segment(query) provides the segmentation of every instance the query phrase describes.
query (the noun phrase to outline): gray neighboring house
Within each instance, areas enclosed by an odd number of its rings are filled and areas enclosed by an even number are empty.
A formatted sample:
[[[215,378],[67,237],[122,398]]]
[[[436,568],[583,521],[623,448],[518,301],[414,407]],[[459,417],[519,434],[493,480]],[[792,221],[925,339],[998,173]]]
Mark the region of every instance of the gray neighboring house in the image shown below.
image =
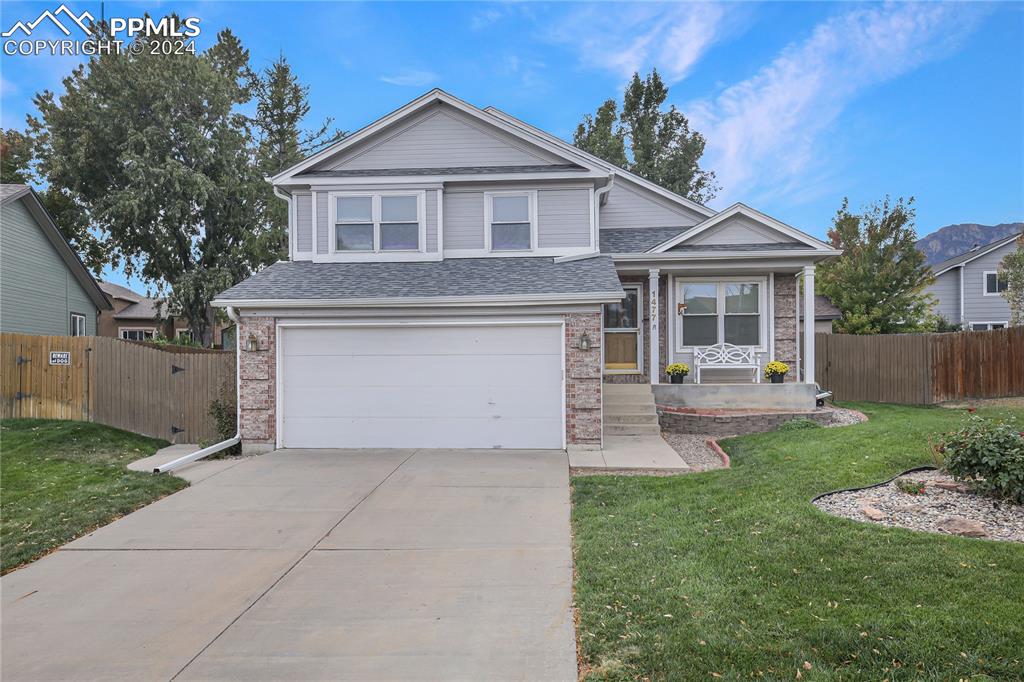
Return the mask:
[[[653,395],[705,403],[726,394],[736,408],[787,401],[814,407],[813,325],[804,331],[802,357],[798,350],[800,310],[814,309],[815,264],[840,254],[828,244],[739,202],[718,212],[610,164],[491,106],[483,110],[436,89],[269,179],[289,208],[289,256],[219,295],[213,301],[238,322],[240,435],[245,452],[282,448],[454,448],[601,449],[609,415],[608,436],[630,433],[629,399],[613,406],[612,394],[650,401]],[[701,363],[700,384],[695,370],[684,384],[666,384],[665,367],[672,362]],[[776,358],[791,365],[786,384],[763,383],[763,365]],[[642,432],[658,434],[656,422]]]
[[[967,252],[932,266],[936,281],[926,289],[938,300],[933,310],[948,322],[961,325],[966,330],[983,330],[1008,327],[1010,316],[1009,304],[1001,294],[1007,284],[1005,279],[998,276],[999,265],[1005,256],[1017,248],[1016,241],[1019,235],[1015,234],[988,244],[976,247]]]
[[[26,185],[4,184],[0,186],[0,331],[44,335],[73,336],[96,335],[99,311],[111,309],[111,304],[61,233],[33,190]]]

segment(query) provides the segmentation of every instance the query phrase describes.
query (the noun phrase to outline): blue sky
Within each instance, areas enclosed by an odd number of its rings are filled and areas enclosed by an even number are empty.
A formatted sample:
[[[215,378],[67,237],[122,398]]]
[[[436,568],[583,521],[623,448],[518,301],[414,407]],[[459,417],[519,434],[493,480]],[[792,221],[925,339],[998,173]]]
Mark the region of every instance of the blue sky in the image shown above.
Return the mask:
[[[342,129],[355,130],[437,85],[478,106],[494,105],[568,140],[579,119],[609,97],[619,97],[630,73],[657,67],[670,85],[670,99],[709,140],[703,165],[717,172],[722,189],[712,208],[742,201],[812,234],[822,237],[844,196],[856,207],[886,195],[916,196],[918,234],[955,222],[994,223],[1024,220],[1024,3],[730,3],[726,4],[424,3],[368,4],[315,2],[137,3],[106,2],[106,16],[177,13],[202,19],[199,47],[207,46],[221,28],[230,27],[251,51],[254,65],[266,65],[282,51],[311,90],[311,123],[330,115]],[[35,91],[55,88],[77,60],[64,57],[0,57],[0,118],[4,127],[23,127]],[[5,2],[0,19],[5,30],[18,19],[29,20],[60,3]],[[100,15],[100,2],[68,1],[71,9]]]

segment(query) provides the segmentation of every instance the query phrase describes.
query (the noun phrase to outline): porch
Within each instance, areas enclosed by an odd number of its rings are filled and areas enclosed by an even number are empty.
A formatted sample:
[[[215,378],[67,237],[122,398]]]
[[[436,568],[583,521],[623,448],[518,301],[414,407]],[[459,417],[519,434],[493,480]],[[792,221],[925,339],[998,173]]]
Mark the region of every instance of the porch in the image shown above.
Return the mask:
[[[627,296],[621,303],[605,304],[603,318],[603,376],[605,384],[644,383],[658,387],[654,392],[659,406],[698,408],[760,408],[814,409],[814,327],[797,325],[802,310],[813,310],[815,266],[809,265],[764,268],[713,267],[714,263],[690,263],[641,269],[619,266],[619,276]],[[732,344],[749,353],[751,367],[703,365],[698,384],[695,360],[699,350],[722,343]],[[774,359],[789,365],[784,384],[770,384],[763,376],[764,367]],[[670,384],[664,368],[673,363],[686,363],[691,371],[682,384]]]

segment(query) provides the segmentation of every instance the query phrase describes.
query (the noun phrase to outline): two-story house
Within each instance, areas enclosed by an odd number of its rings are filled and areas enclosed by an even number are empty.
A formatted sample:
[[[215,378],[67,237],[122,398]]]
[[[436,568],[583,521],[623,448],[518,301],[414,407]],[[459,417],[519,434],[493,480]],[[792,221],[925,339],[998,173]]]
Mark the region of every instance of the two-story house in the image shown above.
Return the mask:
[[[69,244],[33,189],[25,185],[4,183],[0,188],[0,331],[42,335],[67,336],[84,336],[97,334],[97,316],[111,307],[97,283]]]
[[[1018,248],[1016,243],[1019,236],[1015,234],[982,246],[977,246],[964,253],[932,266],[935,281],[926,289],[936,300],[934,311],[948,322],[961,325],[964,330],[976,331],[1007,327],[1010,319],[1009,303],[1001,293],[1007,288],[1007,280],[999,271],[1001,262],[1006,255]]]
[[[660,384],[667,363],[707,361],[701,381],[744,381],[741,395],[793,387],[813,407],[813,325],[805,325],[805,355],[797,372],[797,334],[801,310],[814,310],[814,264],[839,253],[827,244],[741,203],[718,212],[682,197],[582,151],[495,108],[480,109],[436,89],[270,179],[289,207],[289,260],[269,266],[215,299],[239,325],[240,432],[246,451],[299,447],[595,448],[602,446],[602,387],[607,383]],[[760,370],[772,358],[791,363],[790,385],[759,384]],[[716,364],[704,351],[715,346],[739,352],[741,358]],[[692,381],[672,388],[700,390]]]

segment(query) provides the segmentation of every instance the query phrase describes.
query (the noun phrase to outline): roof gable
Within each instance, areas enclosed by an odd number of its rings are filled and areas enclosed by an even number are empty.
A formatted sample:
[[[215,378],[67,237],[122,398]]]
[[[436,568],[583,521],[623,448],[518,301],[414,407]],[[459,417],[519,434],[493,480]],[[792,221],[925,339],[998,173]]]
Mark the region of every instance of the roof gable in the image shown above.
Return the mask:
[[[301,182],[302,172],[317,170],[347,163],[395,166],[396,161],[403,167],[422,166],[426,157],[428,165],[438,167],[556,164],[573,164],[581,166],[586,170],[599,173],[603,170],[594,164],[575,148],[561,148],[540,136],[512,125],[440,90],[435,89],[271,178],[272,183]],[[435,153],[444,150],[444,146],[429,138],[431,133],[454,134],[468,135],[471,139],[469,146],[460,142],[452,155],[442,158],[427,154],[414,164],[409,156],[409,145],[417,142],[430,144]],[[496,142],[502,142],[501,155],[513,162],[495,163],[493,156],[486,156],[486,163],[480,164],[481,154],[473,154],[471,147],[474,141],[482,144],[492,151],[499,151]],[[474,159],[470,164],[457,162],[459,155]]]
[[[694,226],[689,230],[651,249],[650,253],[663,253],[681,248],[694,249],[699,247],[726,248],[730,246],[753,245],[768,249],[773,245],[788,249],[796,245],[815,250],[832,251],[829,245],[747,206],[738,203]]]
[[[933,266],[933,273],[937,276],[943,274],[955,267],[968,263],[996,250],[1013,243],[1023,233],[1018,233],[983,246],[973,250],[946,260]]]
[[[22,185],[5,185],[0,192],[0,201],[4,204],[20,199],[35,222],[57,252],[68,270],[76,280],[89,298],[98,309],[110,310],[112,306],[109,300],[60,231],[34,191],[30,187]]]

